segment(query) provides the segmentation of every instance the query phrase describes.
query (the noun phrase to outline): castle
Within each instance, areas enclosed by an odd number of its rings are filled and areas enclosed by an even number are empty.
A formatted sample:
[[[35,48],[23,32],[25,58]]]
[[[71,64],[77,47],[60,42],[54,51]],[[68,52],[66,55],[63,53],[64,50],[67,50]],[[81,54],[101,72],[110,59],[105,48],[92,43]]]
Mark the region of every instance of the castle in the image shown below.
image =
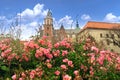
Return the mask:
[[[50,10],[49,10],[45,18],[44,17],[44,22],[43,27],[44,29],[40,31],[41,33],[40,32],[40,37],[45,36],[47,36],[49,40],[53,42],[57,42],[63,40],[65,38],[71,39],[73,43],[74,42],[78,42],[82,40],[85,40],[87,37],[92,36],[99,45],[97,45],[103,49],[106,49],[117,52],[119,53],[120,47],[120,34],[119,29],[120,31],[120,24],[118,23],[113,23],[99,22],[91,21],[87,22],[87,24],[82,28],[84,29],[80,29],[79,26],[78,21],[76,21],[76,28],[74,29],[65,29],[63,25],[61,25],[60,29],[54,29],[52,14]],[[115,33],[116,31],[119,32],[117,35],[116,33]]]
[[[71,38],[73,42],[74,41],[77,41],[77,34],[78,34],[80,30],[79,25],[77,20],[76,24],[76,28],[74,29],[65,29],[63,25],[61,23],[61,25],[60,29],[54,29],[53,20],[52,14],[50,10],[49,10],[45,18],[44,17],[44,21],[43,28],[44,28],[41,32],[41,38],[43,36],[47,36],[50,41],[54,42],[63,40],[65,38]]]
[[[114,23],[102,22],[88,21],[87,23],[83,28],[83,30],[82,28],[78,34],[77,39],[78,37],[78,41],[81,40],[85,40],[87,37],[92,36],[95,40],[98,45],[98,47],[102,49],[106,49],[112,51],[120,53],[120,24],[118,23]]]

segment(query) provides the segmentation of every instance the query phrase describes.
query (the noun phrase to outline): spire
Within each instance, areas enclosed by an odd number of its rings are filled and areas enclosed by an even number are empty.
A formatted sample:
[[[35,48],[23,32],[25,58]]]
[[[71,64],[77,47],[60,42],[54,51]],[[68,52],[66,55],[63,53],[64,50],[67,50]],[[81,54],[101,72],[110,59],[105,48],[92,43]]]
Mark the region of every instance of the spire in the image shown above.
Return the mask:
[[[79,28],[78,20],[76,20],[76,28]]]
[[[64,29],[64,27],[62,23],[60,29]]]
[[[47,15],[47,17],[51,18],[52,17],[52,13],[50,9],[49,8]]]

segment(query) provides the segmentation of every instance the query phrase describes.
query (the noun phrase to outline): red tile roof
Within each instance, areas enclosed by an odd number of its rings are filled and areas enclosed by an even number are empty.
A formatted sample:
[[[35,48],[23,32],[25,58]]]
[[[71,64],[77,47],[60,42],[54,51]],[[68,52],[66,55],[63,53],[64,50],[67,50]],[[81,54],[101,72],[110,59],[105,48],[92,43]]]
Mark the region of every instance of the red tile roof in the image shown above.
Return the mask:
[[[120,23],[113,23],[101,22],[96,22],[91,21],[87,22],[87,24],[82,28],[84,29],[88,28],[101,29],[115,29],[116,26],[116,28],[120,27]]]
[[[28,41],[20,41],[21,44],[23,44],[27,42]]]

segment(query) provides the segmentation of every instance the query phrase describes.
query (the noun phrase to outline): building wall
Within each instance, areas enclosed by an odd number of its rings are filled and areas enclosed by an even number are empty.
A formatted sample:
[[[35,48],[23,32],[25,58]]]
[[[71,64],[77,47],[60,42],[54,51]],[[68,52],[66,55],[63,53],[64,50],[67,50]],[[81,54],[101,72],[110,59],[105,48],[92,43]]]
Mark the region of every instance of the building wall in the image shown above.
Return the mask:
[[[78,38],[78,42],[82,40],[85,40],[88,36],[88,34],[89,30],[88,29],[80,31],[80,33],[78,33],[77,38]]]
[[[64,29],[64,27],[65,26],[61,25],[61,28],[57,30],[55,30],[53,26],[54,26],[53,23],[53,19],[51,11],[49,10],[45,18],[44,19],[44,25],[43,26],[44,28],[42,36],[45,36],[43,35],[47,36],[50,41],[55,42],[63,40],[65,38],[71,38],[73,42],[76,41],[76,36],[79,31],[79,25],[77,21],[77,27],[76,25],[77,29],[66,29],[68,30]]]
[[[85,29],[85,30],[79,33],[78,37],[79,41],[81,39],[82,40],[87,39],[85,38],[89,36],[89,35],[93,37],[97,43],[102,47],[100,48],[107,49],[108,49],[112,51],[116,52],[120,52],[119,49],[120,51],[120,48],[112,42],[108,41],[109,40],[113,41],[109,38],[109,37],[113,36],[110,34],[110,30],[108,29]],[[112,33],[116,39],[120,40],[120,38],[118,38],[118,36],[114,33]]]
[[[43,35],[47,36],[49,40],[51,40],[53,36],[53,26],[52,25],[44,24],[44,31]]]

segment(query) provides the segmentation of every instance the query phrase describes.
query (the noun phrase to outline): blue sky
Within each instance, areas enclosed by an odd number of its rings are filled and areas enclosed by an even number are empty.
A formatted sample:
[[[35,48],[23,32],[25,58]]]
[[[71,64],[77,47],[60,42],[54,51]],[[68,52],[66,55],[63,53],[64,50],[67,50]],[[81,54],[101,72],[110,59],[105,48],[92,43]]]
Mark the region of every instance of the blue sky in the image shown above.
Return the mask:
[[[88,21],[93,21],[110,22],[120,22],[120,0],[1,0],[0,3],[0,23],[4,22],[4,23],[7,30],[5,31],[8,32],[9,27],[11,23],[15,21],[16,17],[20,17],[19,15],[21,15],[21,22],[22,35],[21,39],[28,39],[31,35],[35,35],[35,28],[37,28],[39,23],[41,26],[43,23],[44,18],[46,15],[49,8],[52,12],[54,21],[54,26],[56,29],[60,28],[60,25],[63,24],[65,28],[70,28],[72,24],[72,28],[75,28],[75,22],[77,18],[80,26],[81,27],[83,27],[86,23]],[[19,26],[20,24],[20,19],[19,21]]]

